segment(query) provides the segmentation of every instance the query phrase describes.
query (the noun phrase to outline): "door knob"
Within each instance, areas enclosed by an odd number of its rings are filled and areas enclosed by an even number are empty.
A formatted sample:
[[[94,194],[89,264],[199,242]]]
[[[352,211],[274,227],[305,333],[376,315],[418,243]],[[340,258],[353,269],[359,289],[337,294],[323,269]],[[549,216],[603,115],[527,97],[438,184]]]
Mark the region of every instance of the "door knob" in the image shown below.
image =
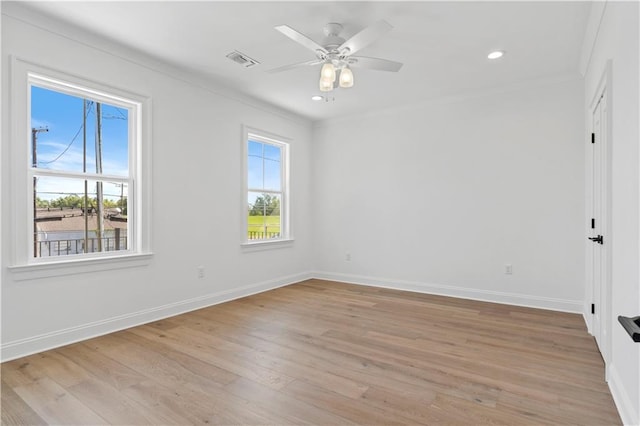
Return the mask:
[[[603,243],[603,236],[601,235],[596,236],[598,237],[588,237],[588,239],[594,242],[598,243],[602,245]]]

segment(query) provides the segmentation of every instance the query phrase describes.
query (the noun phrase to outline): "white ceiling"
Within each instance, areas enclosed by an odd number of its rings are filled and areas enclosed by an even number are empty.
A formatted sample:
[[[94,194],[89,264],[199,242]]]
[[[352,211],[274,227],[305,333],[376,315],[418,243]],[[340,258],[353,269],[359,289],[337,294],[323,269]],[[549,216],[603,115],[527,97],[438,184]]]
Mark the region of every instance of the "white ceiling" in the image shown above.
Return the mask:
[[[426,99],[485,89],[568,73],[577,73],[581,47],[591,3],[586,2],[284,2],[32,2],[29,6],[159,58],[213,78],[222,83],[262,100],[315,120],[418,102]],[[287,24],[317,41],[323,40],[322,27],[329,22],[343,23],[345,39],[380,19],[388,21],[395,28],[383,38],[358,52],[362,56],[378,57],[405,63],[398,74],[354,68],[355,87],[334,90],[335,102],[311,102],[310,97],[318,92],[319,67],[297,69],[277,74],[267,74],[266,70],[293,63],[314,59],[313,52],[300,46],[273,29],[276,25]],[[233,50],[238,50],[259,61],[260,65],[246,69],[224,57]],[[490,62],[485,56],[493,49],[506,49],[505,58]]]

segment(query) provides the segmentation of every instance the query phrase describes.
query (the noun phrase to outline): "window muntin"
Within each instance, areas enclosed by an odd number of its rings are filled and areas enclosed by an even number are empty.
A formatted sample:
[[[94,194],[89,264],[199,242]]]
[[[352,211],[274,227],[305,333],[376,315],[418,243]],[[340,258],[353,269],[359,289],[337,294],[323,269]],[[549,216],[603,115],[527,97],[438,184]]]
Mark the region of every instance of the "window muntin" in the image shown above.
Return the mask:
[[[141,107],[139,103],[43,77],[29,75],[29,164],[28,171],[31,199],[29,213],[29,221],[31,225],[29,255],[32,261],[51,261],[64,260],[70,257],[102,256],[135,251],[137,247],[132,196],[129,190],[134,184],[136,173],[134,158],[138,143],[139,133],[137,118]]]
[[[247,184],[247,192],[246,241],[250,243],[254,242],[275,241],[288,238],[288,222],[286,204],[288,196],[286,185],[286,174],[288,166],[288,144],[284,142],[258,134],[248,133],[246,154]]]

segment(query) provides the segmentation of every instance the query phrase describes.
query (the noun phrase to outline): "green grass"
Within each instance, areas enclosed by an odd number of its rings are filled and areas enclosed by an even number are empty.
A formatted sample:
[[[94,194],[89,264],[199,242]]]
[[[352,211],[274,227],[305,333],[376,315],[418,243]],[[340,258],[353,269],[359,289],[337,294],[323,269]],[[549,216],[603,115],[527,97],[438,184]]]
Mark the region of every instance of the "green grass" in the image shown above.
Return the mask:
[[[265,232],[265,224],[267,233],[280,233],[280,216],[248,216],[248,233],[255,232]]]

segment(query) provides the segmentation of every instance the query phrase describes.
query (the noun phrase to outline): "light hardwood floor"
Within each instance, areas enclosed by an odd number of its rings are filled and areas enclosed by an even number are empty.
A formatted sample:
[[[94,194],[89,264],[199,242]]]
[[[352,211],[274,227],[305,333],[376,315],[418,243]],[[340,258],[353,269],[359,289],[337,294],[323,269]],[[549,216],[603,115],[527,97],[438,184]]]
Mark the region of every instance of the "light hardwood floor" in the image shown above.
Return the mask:
[[[617,424],[621,423],[603,376],[603,362],[579,315],[562,313],[316,280],[312,280],[23,358],[2,364],[2,424],[314,424],[331,425],[354,424]]]

